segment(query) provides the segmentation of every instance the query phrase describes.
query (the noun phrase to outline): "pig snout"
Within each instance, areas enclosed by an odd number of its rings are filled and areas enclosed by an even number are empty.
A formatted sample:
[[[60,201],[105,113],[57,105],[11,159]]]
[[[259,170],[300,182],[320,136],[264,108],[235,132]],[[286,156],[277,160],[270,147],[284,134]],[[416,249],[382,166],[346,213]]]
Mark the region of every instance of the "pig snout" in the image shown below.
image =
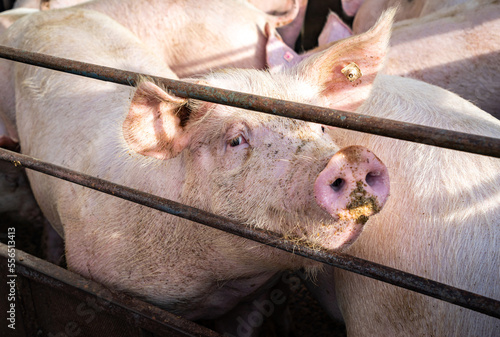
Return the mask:
[[[389,195],[389,178],[386,166],[369,150],[361,146],[350,146],[340,150],[332,157],[325,168],[317,177],[314,187],[314,193],[317,203],[335,219],[343,221],[353,221],[362,225],[367,221],[369,216],[378,213],[385,203]]]

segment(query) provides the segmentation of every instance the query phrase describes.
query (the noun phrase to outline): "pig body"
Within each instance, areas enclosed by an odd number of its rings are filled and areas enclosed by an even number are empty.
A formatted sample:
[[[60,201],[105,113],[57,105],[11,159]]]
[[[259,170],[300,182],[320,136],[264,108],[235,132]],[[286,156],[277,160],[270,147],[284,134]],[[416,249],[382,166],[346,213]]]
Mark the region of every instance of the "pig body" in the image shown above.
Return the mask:
[[[498,273],[500,254],[498,247],[500,236],[500,159],[460,152],[333,128],[330,132],[335,142],[344,146],[352,143],[364,145],[384,155],[391,177],[391,198],[381,213],[373,217],[358,241],[348,249],[349,254],[499,300],[500,296],[500,277]],[[479,313],[339,269],[327,268],[325,272],[318,275],[315,292],[334,318],[342,313],[349,336],[494,336],[499,330],[499,320]],[[370,95],[356,111],[362,114],[492,137],[500,138],[500,121],[455,94],[435,86],[411,79],[385,75],[378,75]],[[336,43],[338,50],[349,50],[360,35]],[[328,106],[335,108],[347,104],[345,100],[329,100]],[[362,74],[372,73],[362,64],[358,64]],[[311,57],[321,58],[324,52]],[[380,33],[390,34],[388,29]],[[382,59],[385,51],[381,48]]]
[[[40,210],[33,196],[24,172],[22,169],[13,167],[11,164],[0,162],[0,213],[7,213],[13,218],[31,221],[40,216]],[[14,150],[17,146],[17,141],[15,127],[6,116],[0,115],[0,147]],[[30,8],[19,8],[6,11],[0,13],[0,37],[8,27],[18,19],[32,13],[38,11]],[[0,76],[8,76],[0,68]]]
[[[298,1],[292,0],[276,0],[272,1],[254,0],[249,0],[247,1],[263,12],[273,15],[282,15],[285,13],[295,12],[294,7],[299,6],[298,13],[291,23],[283,27],[278,29],[285,42],[290,46],[293,47],[297,39],[303,24],[307,5],[307,0],[302,0]],[[45,10],[63,8],[64,8],[76,5],[90,1],[91,0],[30,0],[28,5],[34,8]],[[235,15],[240,15],[239,11],[241,10],[241,0],[233,0]],[[204,2],[208,9],[213,3],[209,2]],[[230,19],[229,17],[220,19],[223,21]],[[205,34],[202,30],[197,34]],[[184,3],[189,7],[189,1]],[[274,18],[269,21],[275,22]]]
[[[264,24],[272,17],[250,5],[245,1],[225,0],[218,0],[200,3],[199,1],[188,0],[180,2],[173,1],[97,0],[80,4],[79,7],[98,11],[109,16],[130,30],[146,44],[155,49],[158,54],[179,77],[183,77],[206,73],[211,70],[226,67],[254,68],[263,69],[265,65],[265,38],[263,32]],[[148,25],[143,24],[144,20],[148,20]]]
[[[344,130],[330,130],[333,139],[343,146],[354,143],[370,147],[390,158],[388,165],[391,177],[391,199],[382,212],[370,220],[370,225],[347,253],[359,257],[496,299],[500,299],[500,278],[498,272],[500,257],[498,246],[500,235],[499,217],[500,213],[500,159],[491,158]],[[311,283],[311,289],[333,317],[345,320],[348,335],[357,336],[493,336],[500,326],[497,319],[348,272],[328,268]],[[363,114],[492,137],[500,138],[500,121],[467,101],[448,91],[416,80],[386,75],[378,75],[370,95],[356,111]],[[355,92],[325,103],[329,107],[353,111],[348,101],[356,97]],[[367,64],[358,63],[362,82],[369,73],[373,76],[373,70],[367,69],[370,63],[384,57],[385,49],[381,49],[378,56],[367,57]],[[364,33],[338,42],[333,46],[347,53]],[[298,65],[299,69],[327,53],[330,49],[315,53]],[[280,40],[275,37],[269,41],[274,52],[278,53]],[[282,52],[291,52],[282,42]],[[410,153],[411,160],[400,159]],[[389,35],[388,30],[378,32]],[[385,24],[385,17],[379,25]]]
[[[496,1],[488,1],[491,3],[481,5],[469,3],[447,8],[421,18],[403,21],[395,24],[391,41],[391,47],[384,72],[387,74],[404,76],[422,80],[449,90],[470,101],[500,119],[500,3]]]
[[[383,212],[370,220],[370,224],[358,241],[348,250],[349,254],[499,300],[500,296],[500,278],[498,272],[500,261],[499,245],[500,185],[500,160],[486,157],[368,135],[336,130],[334,139],[343,146],[352,142],[368,146],[378,153],[391,158],[387,164],[391,177],[391,197]],[[334,288],[346,325],[349,336],[494,336],[499,328],[499,320],[479,313],[344,271],[330,269],[326,274],[320,274],[318,284],[325,286],[317,290],[333,314],[337,313],[335,297],[323,291]],[[358,111],[364,114],[500,138],[500,121],[453,94],[442,89],[409,79],[380,75],[372,95]],[[410,152],[412,160],[399,159]]]
[[[464,3],[476,3],[480,5],[489,3],[489,0],[473,0],[471,1],[463,0],[383,0],[363,0],[356,13],[353,24],[353,30],[355,34],[358,34],[366,31],[372,27],[385,10],[398,6],[398,10],[395,17],[395,21],[399,21],[426,16],[444,8],[450,7]]]
[[[175,1],[142,1],[96,0],[92,1],[72,0],[49,0],[41,2],[41,9],[57,9],[81,4],[82,7],[103,12],[130,29],[138,36],[151,45],[160,45],[166,54],[165,59],[175,73],[182,77],[205,73],[212,69],[228,67],[256,68],[261,69],[265,66],[263,34],[264,24],[268,21],[279,27],[281,33],[286,37],[285,41],[293,46],[299,34],[305,15],[307,0],[295,0],[267,2],[256,0],[251,1],[241,0],[215,0],[201,3],[193,0]],[[162,28],[157,30],[145,29],[138,21],[153,20],[150,24]],[[179,41],[190,41],[190,48],[179,46]]]
[[[135,89],[16,63],[16,115],[22,153],[223,215],[256,227],[264,228],[326,248],[343,249],[356,239],[368,217],[382,207],[388,195],[388,179],[384,165],[365,148],[353,147],[339,151],[320,125],[290,120],[176,97],[146,80]],[[28,172],[33,191],[45,215],[65,240],[66,258],[69,268],[87,277],[138,296],[191,319],[219,317],[234,307],[241,299],[264,289],[282,269],[303,267],[314,269],[316,264],[298,257],[113,197],[34,172]],[[171,70],[130,32],[106,16],[93,11],[73,8],[36,14],[28,20],[20,19],[10,29],[6,41],[16,47],[119,68],[175,78]],[[291,77],[286,73],[273,75],[253,70],[230,70],[205,76],[203,84],[260,94],[271,93],[276,97],[316,104],[322,100],[320,93],[306,80]]]
[[[289,21],[292,22],[284,27],[278,29],[284,40],[288,45],[293,47],[301,30],[305,15],[307,4],[307,0],[302,0],[298,1],[292,0],[277,0],[273,1],[251,0],[247,1],[263,12],[273,15],[281,15],[288,13],[296,12],[295,7],[299,7],[298,13],[294,15],[295,19]],[[43,10],[64,8],[76,5],[90,1],[91,0],[35,0],[34,3],[39,2],[37,7]],[[240,0],[233,0],[234,7],[234,11],[239,15],[238,11],[242,9]],[[212,3],[206,1],[207,8],[211,7]],[[189,6],[190,2],[185,2],[185,6]],[[228,17],[222,19],[222,21],[230,19]],[[270,19],[271,22],[277,21],[274,19]],[[204,34],[204,32],[198,32],[198,34]]]

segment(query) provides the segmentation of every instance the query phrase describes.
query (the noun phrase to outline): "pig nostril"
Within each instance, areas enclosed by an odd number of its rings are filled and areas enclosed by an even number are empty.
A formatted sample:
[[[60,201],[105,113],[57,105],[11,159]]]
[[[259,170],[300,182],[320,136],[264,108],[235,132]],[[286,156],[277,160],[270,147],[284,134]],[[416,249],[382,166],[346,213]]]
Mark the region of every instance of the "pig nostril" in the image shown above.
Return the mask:
[[[368,185],[372,187],[375,185],[377,185],[380,179],[380,173],[378,172],[369,172],[366,176],[365,180]]]
[[[343,179],[339,178],[338,178],[330,185],[332,189],[336,192],[339,192],[342,188],[344,185],[345,181]]]

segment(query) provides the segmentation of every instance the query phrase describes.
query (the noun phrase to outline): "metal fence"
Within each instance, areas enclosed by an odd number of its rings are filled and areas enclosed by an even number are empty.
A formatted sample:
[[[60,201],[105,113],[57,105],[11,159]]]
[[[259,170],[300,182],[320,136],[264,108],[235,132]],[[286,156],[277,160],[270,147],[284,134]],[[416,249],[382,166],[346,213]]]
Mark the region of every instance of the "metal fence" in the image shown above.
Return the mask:
[[[145,337],[163,336],[220,337],[221,335],[209,329],[126,294],[111,290],[102,285],[55,265],[19,250],[16,251],[15,278],[9,270],[9,245],[0,244],[0,293],[13,295],[8,282],[4,282],[4,275],[10,275],[9,280],[15,280],[16,308],[21,314],[16,319],[15,330],[7,328],[4,321],[0,326],[0,336],[35,336],[64,337],[68,336]],[[0,303],[2,313],[8,312],[6,295]]]
[[[500,158],[500,139],[422,126],[331,109],[274,99],[179,81],[105,67],[6,47],[0,46],[0,57],[16,61],[105,81],[133,86],[140,77],[147,76],[164,85],[175,94],[181,97],[192,98],[292,118],[404,140]],[[38,171],[171,214],[237,235],[327,264],[411,290],[498,318],[500,318],[500,301],[486,297],[388,267],[348,255],[325,250],[315,250],[287,240],[275,233],[258,229],[254,229],[226,218],[169,200],[74,171],[0,148],[0,160],[10,161],[15,165]]]

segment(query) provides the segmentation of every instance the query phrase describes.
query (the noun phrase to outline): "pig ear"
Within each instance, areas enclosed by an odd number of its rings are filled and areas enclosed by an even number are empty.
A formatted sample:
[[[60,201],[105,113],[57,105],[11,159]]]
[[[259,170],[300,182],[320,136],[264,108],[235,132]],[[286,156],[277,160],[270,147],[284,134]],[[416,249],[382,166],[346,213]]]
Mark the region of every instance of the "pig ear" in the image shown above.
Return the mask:
[[[318,38],[318,46],[323,46],[342,39],[349,37],[353,35],[351,28],[345,24],[341,18],[334,12],[330,12],[327,18],[327,20]]]
[[[143,155],[161,159],[167,159],[175,157],[187,146],[189,139],[188,135],[183,128],[182,123],[188,113],[186,105],[187,99],[177,97],[169,94],[151,82],[142,82],[139,85],[133,97],[128,114],[123,124],[123,134],[127,143],[132,150]]]
[[[315,55],[302,63],[302,72],[315,84],[321,86],[323,96],[326,100],[327,105],[332,108],[350,111],[356,110],[363,102],[369,96],[374,79],[381,68],[387,51],[391,28],[395,10],[393,9],[386,12],[375,26],[368,32],[340,41],[324,51]]]
[[[299,63],[304,57],[298,54],[284,42],[279,34],[274,27],[270,24],[266,22],[265,31],[268,38],[266,46],[266,60],[268,68],[271,73],[277,73],[283,69],[291,67]]]

